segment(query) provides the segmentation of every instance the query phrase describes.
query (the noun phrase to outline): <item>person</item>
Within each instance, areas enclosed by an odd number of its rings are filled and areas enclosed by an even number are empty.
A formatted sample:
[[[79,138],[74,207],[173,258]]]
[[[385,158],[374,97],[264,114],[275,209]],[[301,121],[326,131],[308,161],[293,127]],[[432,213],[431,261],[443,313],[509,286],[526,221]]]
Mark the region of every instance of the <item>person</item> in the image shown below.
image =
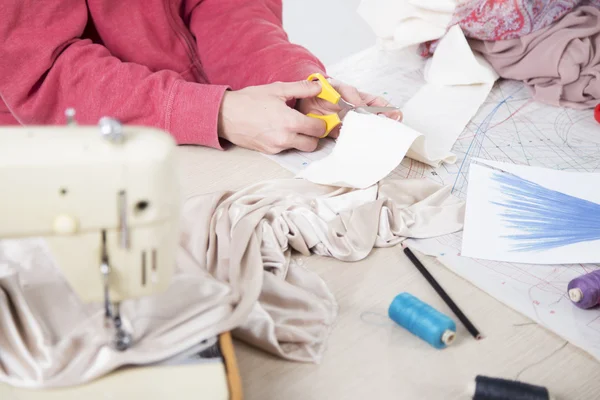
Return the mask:
[[[303,47],[290,43],[282,25],[282,0],[155,0],[133,1],[111,0],[5,0],[0,8],[0,124],[64,124],[64,111],[71,106],[76,109],[78,124],[94,124],[103,116],[111,116],[125,123],[155,127],[168,131],[179,144],[199,145],[222,149],[222,139],[246,148],[272,154],[289,149],[313,152],[325,130],[324,121],[307,117],[307,113],[324,114],[339,111],[337,107],[316,97],[320,90],[320,83],[305,81],[310,74],[319,72],[327,76],[323,64]],[[360,92],[355,88],[332,79],[332,84],[348,102],[358,105],[388,105],[384,99]]]

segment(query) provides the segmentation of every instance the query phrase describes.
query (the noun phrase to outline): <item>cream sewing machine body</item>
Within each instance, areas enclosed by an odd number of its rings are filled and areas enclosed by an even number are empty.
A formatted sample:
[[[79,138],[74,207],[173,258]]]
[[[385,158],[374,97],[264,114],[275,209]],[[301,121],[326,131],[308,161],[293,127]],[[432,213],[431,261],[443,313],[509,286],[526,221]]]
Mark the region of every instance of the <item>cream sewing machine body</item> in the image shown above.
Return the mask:
[[[59,267],[75,292],[85,302],[105,302],[106,317],[113,320],[117,333],[114,344],[122,351],[131,345],[131,338],[121,327],[118,304],[123,300],[145,296],[162,291],[169,285],[174,268],[180,210],[179,187],[175,167],[175,142],[163,131],[144,127],[122,126],[115,120],[103,118],[97,126],[79,126],[74,123],[71,112],[67,126],[1,127],[0,132],[0,238],[42,237],[46,240]]]

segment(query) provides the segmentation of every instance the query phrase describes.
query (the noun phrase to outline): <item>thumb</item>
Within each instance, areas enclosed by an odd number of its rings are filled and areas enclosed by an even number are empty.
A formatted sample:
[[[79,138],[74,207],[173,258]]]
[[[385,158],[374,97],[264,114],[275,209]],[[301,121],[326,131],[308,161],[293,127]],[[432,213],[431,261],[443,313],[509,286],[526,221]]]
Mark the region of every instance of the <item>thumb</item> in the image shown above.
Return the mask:
[[[308,81],[300,81],[288,83],[279,83],[276,89],[276,94],[286,100],[300,99],[314,97],[318,95],[321,91],[321,84],[317,81]]]

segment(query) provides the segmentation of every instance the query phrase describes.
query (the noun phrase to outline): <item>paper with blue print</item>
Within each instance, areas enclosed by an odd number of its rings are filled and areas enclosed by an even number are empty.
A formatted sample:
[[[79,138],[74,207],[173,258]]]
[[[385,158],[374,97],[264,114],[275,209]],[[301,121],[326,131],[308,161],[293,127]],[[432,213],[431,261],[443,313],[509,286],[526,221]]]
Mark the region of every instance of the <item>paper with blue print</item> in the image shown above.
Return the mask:
[[[462,251],[463,256],[480,259],[535,264],[595,263],[600,261],[600,174],[563,171],[480,160],[474,160],[470,167]]]

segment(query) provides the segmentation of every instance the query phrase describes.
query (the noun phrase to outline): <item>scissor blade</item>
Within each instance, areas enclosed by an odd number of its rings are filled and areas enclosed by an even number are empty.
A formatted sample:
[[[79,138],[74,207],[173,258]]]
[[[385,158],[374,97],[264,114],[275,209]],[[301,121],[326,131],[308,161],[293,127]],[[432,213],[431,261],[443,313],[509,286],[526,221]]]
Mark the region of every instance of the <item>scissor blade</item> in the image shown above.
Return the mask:
[[[400,109],[397,107],[388,106],[384,107],[368,106],[364,106],[362,107],[358,107],[355,109],[357,112],[370,113],[383,113],[393,111],[397,111]]]
[[[393,111],[398,111],[399,109],[398,107],[388,106],[384,107],[368,106],[359,106],[361,107],[343,108],[338,114],[341,120],[343,120],[349,111],[354,111],[363,114],[375,114],[388,112]]]
[[[350,110],[356,108],[353,104],[346,101],[342,98],[340,98],[338,102],[338,104],[342,109],[343,110]]]

